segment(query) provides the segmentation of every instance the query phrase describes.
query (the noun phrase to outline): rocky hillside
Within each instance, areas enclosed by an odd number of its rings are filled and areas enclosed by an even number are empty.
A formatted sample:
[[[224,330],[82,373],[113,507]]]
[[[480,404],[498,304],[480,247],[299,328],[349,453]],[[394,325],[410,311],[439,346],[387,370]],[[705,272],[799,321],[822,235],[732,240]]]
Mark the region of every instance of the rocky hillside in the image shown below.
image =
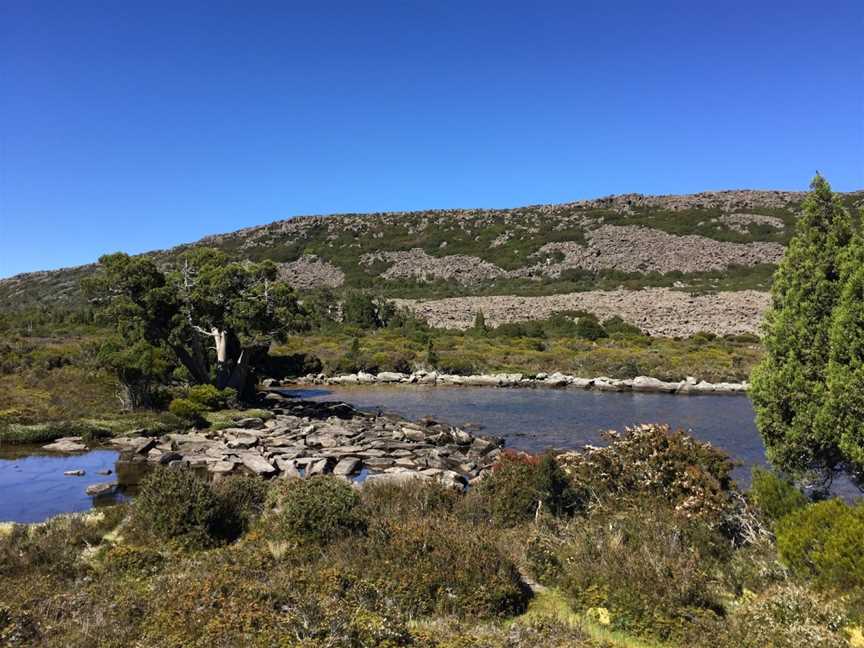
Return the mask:
[[[655,287],[701,294],[746,290],[765,291],[791,233],[804,196],[803,192],[759,191],[721,191],[679,196],[648,196],[632,194],[554,205],[538,205],[502,210],[475,209],[303,216],[205,238],[194,244],[218,247],[245,259],[270,259],[279,264],[281,274],[301,291],[324,286],[334,289],[370,288],[394,298],[423,299],[475,296],[541,296]],[[0,309],[14,309],[43,304],[71,304],[81,299],[77,283],[94,265],[55,271],[30,273],[0,281]],[[169,264],[189,245],[153,253],[160,263]],[[864,206],[864,190],[842,195],[849,207]],[[506,319],[509,302],[482,304]],[[746,297],[743,306],[749,314],[757,301]],[[681,307],[673,298],[670,308]],[[568,301],[582,304],[583,297]]]

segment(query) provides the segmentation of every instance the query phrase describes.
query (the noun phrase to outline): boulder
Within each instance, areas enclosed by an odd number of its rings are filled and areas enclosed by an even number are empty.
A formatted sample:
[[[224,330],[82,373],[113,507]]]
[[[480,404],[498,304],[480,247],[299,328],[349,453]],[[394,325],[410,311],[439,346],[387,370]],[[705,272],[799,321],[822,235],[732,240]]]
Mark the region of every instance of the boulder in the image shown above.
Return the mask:
[[[306,475],[307,477],[326,474],[329,470],[330,462],[327,458],[323,458],[317,460],[310,464],[306,470]]]
[[[87,447],[82,441],[81,437],[65,437],[59,439],[52,443],[43,446],[43,449],[55,452],[65,452],[69,453],[86,451]]]
[[[406,378],[405,374],[398,372],[381,372],[377,374],[377,381],[387,383],[400,382]]]
[[[108,483],[100,483],[87,486],[85,490],[86,495],[93,497],[105,496],[113,494],[116,491],[118,484],[114,482]]]
[[[268,476],[273,474],[276,472],[276,468],[262,456],[251,452],[242,454],[239,458],[244,466],[256,474],[263,476]]]
[[[344,457],[338,461],[338,462],[333,469],[333,474],[339,476],[348,476],[356,472],[362,465],[361,459],[354,457]]]

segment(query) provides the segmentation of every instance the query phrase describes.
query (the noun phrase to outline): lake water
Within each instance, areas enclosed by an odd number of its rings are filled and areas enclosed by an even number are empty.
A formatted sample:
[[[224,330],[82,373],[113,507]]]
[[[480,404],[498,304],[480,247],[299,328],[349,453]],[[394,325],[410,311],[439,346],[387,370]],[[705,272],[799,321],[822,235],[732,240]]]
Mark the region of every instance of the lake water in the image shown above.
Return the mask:
[[[96,498],[85,495],[87,485],[116,481],[116,465],[119,454],[115,451],[100,449],[78,454],[66,455],[45,452],[38,447],[18,446],[6,446],[0,449],[0,521],[39,522],[57,514],[87,510],[95,506],[110,505],[125,497],[122,493]],[[64,471],[85,470],[85,476],[65,476]],[[112,475],[98,475],[99,470],[112,470]]]
[[[388,386],[328,386],[324,388],[290,390],[284,393],[314,400],[342,400],[361,409],[391,412],[412,419],[426,416],[474,431],[479,427],[483,433],[505,438],[507,447],[537,452],[552,448],[571,449],[590,445],[605,445],[601,432],[611,429],[622,431],[625,427],[641,423],[666,423],[673,427],[692,431],[694,436],[724,450],[743,465],[735,469],[735,479],[747,485],[752,466],[765,464],[765,450],[755,426],[754,413],[747,395],[710,395],[688,396],[665,394],[539,388],[531,389],[443,386],[393,385]]]
[[[765,464],[765,451],[755,426],[753,409],[746,395],[679,396],[666,394],[617,393],[569,389],[503,389],[497,388],[396,385],[295,389],[284,393],[314,400],[342,400],[364,410],[382,410],[413,419],[427,417],[504,438],[508,447],[536,452],[552,448],[570,449],[603,444],[601,432],[641,423],[664,423],[691,431],[694,436],[728,452],[739,464],[733,475],[742,487],[749,485],[751,466]],[[38,448],[0,447],[0,521],[37,522],[59,513],[86,510],[93,506],[113,503],[133,492],[144,465],[118,461],[118,452],[100,449],[77,455],[48,454]],[[121,492],[109,498],[95,500],[84,493],[87,485],[105,481],[120,481]],[[832,492],[848,498],[861,495],[847,480],[836,481]],[[63,472],[81,469],[86,471],[85,477],[66,477]],[[110,468],[115,474],[100,477],[96,471]]]
[[[766,465],[765,450],[755,424],[755,415],[749,397],[743,394],[713,395],[685,395],[539,388],[527,389],[445,386],[397,385],[374,386],[328,386],[324,388],[291,390],[286,393],[316,400],[342,400],[362,409],[390,412],[414,419],[426,416],[458,426],[479,425],[483,433],[503,437],[509,447],[538,453],[550,448],[573,449],[587,445],[605,445],[601,432],[612,429],[622,431],[625,427],[640,423],[663,423],[690,431],[693,436],[727,452],[739,464],[732,473],[738,484],[745,488],[749,486],[752,467]],[[860,497],[861,493],[849,480],[841,477],[836,479],[831,489],[833,494],[849,499]]]

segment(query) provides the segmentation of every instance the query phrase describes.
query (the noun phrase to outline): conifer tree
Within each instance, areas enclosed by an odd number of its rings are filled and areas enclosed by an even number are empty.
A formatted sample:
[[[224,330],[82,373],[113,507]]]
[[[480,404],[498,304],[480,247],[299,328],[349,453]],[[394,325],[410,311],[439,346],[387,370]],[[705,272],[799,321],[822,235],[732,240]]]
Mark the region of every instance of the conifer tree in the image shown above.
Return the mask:
[[[826,374],[827,386],[826,397],[819,413],[818,426],[820,437],[836,443],[846,468],[857,480],[859,484],[864,483],[864,240],[859,233],[853,239],[845,256],[842,268],[843,283],[839,301],[833,313],[830,334],[829,360]]]
[[[825,179],[818,174],[813,181],[794,235],[774,277],[771,307],[767,315],[764,331],[765,358],[753,372],[751,394],[757,417],[757,424],[771,461],[777,468],[798,475],[818,475],[827,479],[842,466],[843,458],[836,441],[836,434],[816,422],[827,391],[826,378],[829,356],[832,315],[839,300],[841,288],[841,260],[852,236],[851,219]]]

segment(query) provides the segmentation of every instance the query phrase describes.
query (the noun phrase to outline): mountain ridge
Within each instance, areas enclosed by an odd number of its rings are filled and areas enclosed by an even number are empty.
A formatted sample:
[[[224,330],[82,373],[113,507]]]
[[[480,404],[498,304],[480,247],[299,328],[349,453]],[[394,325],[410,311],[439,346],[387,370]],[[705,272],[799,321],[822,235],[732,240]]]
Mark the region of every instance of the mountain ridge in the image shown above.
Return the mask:
[[[499,209],[480,208],[304,215],[203,237],[195,242],[143,253],[168,266],[183,251],[196,246],[215,246],[244,259],[275,261],[286,279],[303,291],[317,287],[371,289],[396,297],[442,297],[477,294],[553,294],[620,285],[635,289],[647,285],[706,290],[730,288],[767,289],[765,278],[782,255],[806,192],[771,190],[726,190],[657,195],[631,193],[553,204],[539,204]],[[0,308],[11,309],[81,303],[77,283],[98,266],[94,264],[23,273],[0,280]],[[846,206],[855,209],[864,205],[864,190],[838,194]]]

